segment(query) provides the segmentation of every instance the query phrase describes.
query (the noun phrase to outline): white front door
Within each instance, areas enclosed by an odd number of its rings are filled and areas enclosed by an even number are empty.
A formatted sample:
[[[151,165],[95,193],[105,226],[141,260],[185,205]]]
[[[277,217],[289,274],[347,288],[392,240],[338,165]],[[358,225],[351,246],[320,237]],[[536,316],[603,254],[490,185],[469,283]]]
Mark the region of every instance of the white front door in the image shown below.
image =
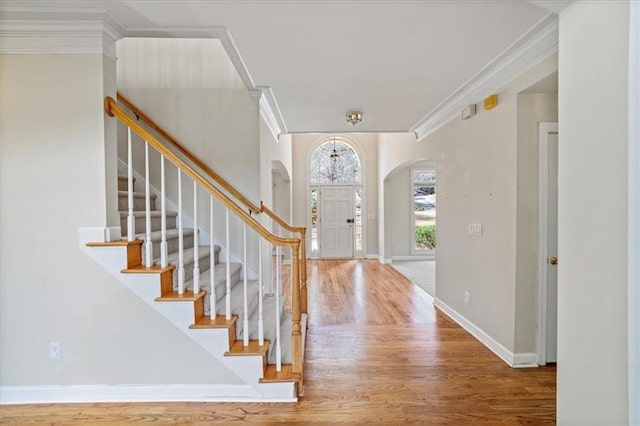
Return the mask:
[[[320,206],[319,210],[320,232],[320,255],[324,258],[348,258],[353,257],[353,243],[354,239],[353,230],[354,209],[353,202],[353,186],[335,186],[322,186],[320,189]]]

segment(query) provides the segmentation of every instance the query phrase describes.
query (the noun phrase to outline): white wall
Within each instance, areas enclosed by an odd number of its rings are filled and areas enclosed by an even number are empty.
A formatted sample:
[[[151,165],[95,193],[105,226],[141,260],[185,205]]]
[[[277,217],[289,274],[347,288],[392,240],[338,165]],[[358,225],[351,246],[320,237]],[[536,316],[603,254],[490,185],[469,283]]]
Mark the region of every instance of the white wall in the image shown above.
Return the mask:
[[[626,424],[628,420],[627,287],[628,193],[627,182],[629,1],[574,2],[560,13],[559,112],[559,229],[557,418],[559,424]]]
[[[361,161],[364,165],[363,171],[365,178],[365,192],[366,214],[374,216],[366,219],[366,231],[365,235],[366,241],[365,254],[373,256],[378,253],[378,222],[377,218],[378,208],[378,199],[377,188],[378,172],[377,167],[378,163],[377,134],[353,133],[351,134],[336,134],[335,137],[342,137],[354,143],[361,157]],[[326,139],[329,135],[313,134],[295,134],[292,141],[293,151],[293,191],[292,195],[293,209],[293,223],[298,226],[308,226],[307,215],[307,206],[309,182],[309,171],[311,154],[320,143]]]
[[[238,382],[237,378],[185,335],[158,316],[149,306],[128,291],[102,268],[91,261],[78,247],[78,228],[83,227],[105,227],[109,221],[107,210],[105,176],[115,173],[115,160],[105,158],[115,153],[114,142],[105,140],[105,116],[103,108],[104,89],[113,86],[113,63],[99,54],[59,54],[55,55],[2,55],[0,62],[0,174],[0,239],[0,385],[8,386],[95,384],[140,384]],[[52,361],[48,359],[49,343],[53,341],[62,342],[62,360]],[[190,359],[173,369],[178,359]]]
[[[539,284],[538,279],[538,189],[538,122],[558,122],[558,93],[522,93],[517,96],[517,173],[516,268],[515,353],[537,353],[536,341],[538,305],[531,301],[537,300]]]
[[[256,99],[251,97],[219,41],[214,39],[136,39],[122,39],[117,44],[118,59],[118,89],[192,152],[255,204],[259,206],[261,173],[260,120]],[[231,218],[231,251],[238,256],[242,256],[242,225],[239,219]],[[199,211],[199,228],[209,230],[209,199],[203,193]],[[177,204],[176,170],[171,165],[168,169],[167,197]],[[192,183],[186,178],[183,200],[187,216],[193,216]],[[153,155],[151,159],[151,182],[156,188],[160,188],[159,156]],[[135,170],[144,174],[143,144],[136,143],[134,151]],[[254,241],[249,250],[249,265],[257,271],[257,238],[252,230],[248,234]],[[215,220],[214,238],[221,243],[224,239],[224,220]],[[120,131],[119,158],[126,158],[125,132]],[[215,218],[224,218],[224,210],[220,204],[216,204]]]
[[[379,142],[381,180],[398,167],[418,158],[429,158],[436,162],[438,181],[438,210],[436,298],[464,317],[509,352],[516,353],[516,258],[518,167],[525,167],[525,163],[518,163],[518,93],[557,71],[557,56],[551,56],[498,91],[499,105],[489,112],[479,108],[476,116],[467,120],[455,119],[419,142],[410,134],[396,134],[380,135]],[[468,223],[482,223],[482,237],[467,235]],[[391,250],[389,219],[385,217],[384,251]],[[534,324],[528,323],[526,327],[528,335],[526,348],[531,346]],[[527,169],[536,168],[536,158],[529,158],[526,163]],[[464,305],[464,291],[470,292],[470,304]],[[536,311],[535,299],[530,299],[529,311]],[[384,199],[385,212],[391,208]]]

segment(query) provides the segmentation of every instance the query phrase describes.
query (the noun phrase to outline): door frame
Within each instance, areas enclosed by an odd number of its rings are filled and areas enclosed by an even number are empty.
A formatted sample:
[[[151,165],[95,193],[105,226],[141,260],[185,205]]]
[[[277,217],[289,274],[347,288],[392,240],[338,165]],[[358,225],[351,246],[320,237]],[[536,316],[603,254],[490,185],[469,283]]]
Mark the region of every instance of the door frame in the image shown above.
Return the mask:
[[[538,326],[537,341],[537,361],[538,365],[546,365],[547,337],[547,327],[548,309],[547,302],[548,284],[547,280],[548,268],[548,166],[549,159],[548,144],[548,134],[558,134],[558,122],[540,122],[538,125],[538,284],[538,307],[537,322]]]

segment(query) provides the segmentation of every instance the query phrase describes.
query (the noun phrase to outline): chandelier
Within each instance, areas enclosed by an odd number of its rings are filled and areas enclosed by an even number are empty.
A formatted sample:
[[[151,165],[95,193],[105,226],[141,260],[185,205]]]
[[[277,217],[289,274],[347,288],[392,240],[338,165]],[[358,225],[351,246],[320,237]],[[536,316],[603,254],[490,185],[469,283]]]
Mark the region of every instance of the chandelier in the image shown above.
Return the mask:
[[[339,157],[339,154],[336,148],[336,139],[334,136],[333,141],[333,149],[330,155],[330,157],[334,165],[337,161]]]

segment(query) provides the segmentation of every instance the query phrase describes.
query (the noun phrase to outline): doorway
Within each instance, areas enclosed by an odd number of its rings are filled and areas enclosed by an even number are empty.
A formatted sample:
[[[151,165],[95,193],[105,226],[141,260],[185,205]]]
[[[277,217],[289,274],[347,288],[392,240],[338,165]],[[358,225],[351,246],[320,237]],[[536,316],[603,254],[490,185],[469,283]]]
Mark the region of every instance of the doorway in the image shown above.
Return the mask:
[[[538,180],[539,194],[539,300],[538,329],[538,364],[556,363],[557,359],[557,270],[559,261],[557,257],[558,221],[558,123],[539,123],[539,176]]]

